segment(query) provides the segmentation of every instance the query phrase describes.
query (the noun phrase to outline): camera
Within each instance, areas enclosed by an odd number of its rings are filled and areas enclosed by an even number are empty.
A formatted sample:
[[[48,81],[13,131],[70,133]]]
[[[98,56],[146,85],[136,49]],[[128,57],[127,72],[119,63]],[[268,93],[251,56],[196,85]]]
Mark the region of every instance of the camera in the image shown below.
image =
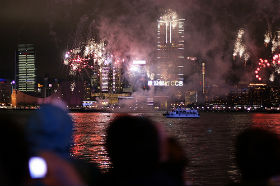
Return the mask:
[[[36,157],[31,157],[29,160],[29,171],[31,178],[36,179],[44,178],[46,176],[47,172],[47,164],[45,160],[41,157],[34,156]]]

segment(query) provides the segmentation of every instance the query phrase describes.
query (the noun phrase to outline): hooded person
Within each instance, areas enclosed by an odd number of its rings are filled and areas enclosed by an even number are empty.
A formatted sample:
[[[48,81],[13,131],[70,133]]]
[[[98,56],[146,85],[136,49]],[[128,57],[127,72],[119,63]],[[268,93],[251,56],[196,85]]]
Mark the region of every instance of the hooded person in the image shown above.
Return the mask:
[[[58,168],[59,165],[56,166],[53,162],[63,162],[59,164],[64,165],[66,171],[60,171],[67,173],[60,177],[65,177],[65,181],[63,180],[61,181],[66,184],[72,183],[66,179],[74,179],[72,182],[73,183],[80,185],[79,182],[79,178],[84,181],[89,185],[93,184],[98,178],[100,172],[96,165],[79,159],[73,158],[71,155],[71,147],[73,143],[73,127],[74,127],[72,119],[65,108],[57,105],[51,104],[42,104],[40,108],[33,113],[30,118],[26,126],[25,130],[30,149],[31,155],[40,156],[47,158],[47,162],[54,170]],[[76,176],[75,171],[79,172]],[[73,167],[72,171],[68,170]]]
[[[70,150],[73,143],[72,137],[73,131],[73,122],[71,118],[68,114],[66,110],[50,104],[45,104],[40,106],[40,109],[36,110],[34,114],[30,118],[28,123],[26,127],[27,139],[30,146],[30,150],[32,154],[36,154],[42,151],[50,151],[55,153],[61,157],[66,159],[70,159]]]

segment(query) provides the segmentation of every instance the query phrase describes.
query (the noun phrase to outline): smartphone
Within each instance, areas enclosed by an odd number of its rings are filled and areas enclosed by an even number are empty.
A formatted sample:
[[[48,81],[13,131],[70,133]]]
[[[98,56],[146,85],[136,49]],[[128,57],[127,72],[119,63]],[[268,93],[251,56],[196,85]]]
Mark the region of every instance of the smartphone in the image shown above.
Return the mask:
[[[37,157],[37,156],[35,157],[31,157],[29,160],[29,171],[31,178],[36,179],[44,178],[46,176],[47,172],[47,165],[46,161],[41,157]]]

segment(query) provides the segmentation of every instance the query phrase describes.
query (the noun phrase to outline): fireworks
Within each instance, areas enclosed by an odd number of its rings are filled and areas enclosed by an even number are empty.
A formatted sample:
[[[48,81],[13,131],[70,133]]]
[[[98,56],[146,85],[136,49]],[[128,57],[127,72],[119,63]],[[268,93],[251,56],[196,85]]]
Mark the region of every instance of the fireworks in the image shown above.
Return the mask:
[[[178,17],[177,13],[169,9],[168,9],[164,15],[160,17],[160,21],[161,20],[165,22],[171,22],[178,19]]]
[[[246,64],[247,61],[250,57],[249,53],[246,51],[246,47],[243,40],[244,35],[245,31],[243,29],[239,29],[236,40],[234,46],[234,50],[233,55],[234,59],[237,55],[238,56],[245,61]]]
[[[66,65],[70,67],[70,74],[74,75],[78,72],[79,73],[84,70],[88,69],[92,69],[96,66],[94,65],[103,66],[108,66],[108,65],[113,63],[117,65],[121,60],[113,56],[110,52],[106,50],[105,42],[103,41],[102,40],[99,44],[93,40],[89,40],[86,44],[82,44],[79,48],[72,49],[66,52],[64,58],[64,65]]]
[[[260,58],[258,62],[258,66],[256,70],[255,71],[255,77],[260,81],[262,80],[263,74],[263,69],[270,66],[270,62],[269,64],[268,60]]]
[[[70,90],[73,92],[76,86],[76,83],[74,82],[72,82],[70,86]]]
[[[280,31],[277,31],[275,36],[272,41],[272,49],[271,47],[272,53],[276,51],[277,47],[279,50],[280,44]]]
[[[277,47],[279,50],[280,44],[280,31],[277,31],[275,35],[273,36],[271,32],[269,31],[267,31],[264,36],[264,43],[266,48],[269,44],[270,42],[271,44],[271,51],[272,53],[276,52]]]
[[[272,35],[270,31],[267,31],[264,36],[264,43],[267,48],[268,45],[271,41]]]
[[[166,25],[168,27],[169,25],[171,29],[171,27],[174,28],[177,26],[179,18],[178,20],[178,16],[176,12],[170,9],[169,9],[167,10],[166,10],[164,15],[160,17],[159,23],[160,22],[162,24]]]
[[[280,54],[276,54],[275,56],[274,54],[272,61],[268,61],[270,60],[260,58],[258,62],[258,66],[256,70],[255,71],[255,76],[257,80],[262,81],[266,76],[272,83],[275,79],[275,76],[280,74]]]
[[[89,40],[87,43],[81,44],[81,46],[77,48],[67,51],[64,56],[64,64],[69,67],[69,74],[74,76],[78,74],[78,75],[82,75],[82,73],[88,76],[92,81],[95,77],[100,79],[100,88],[102,92],[108,92],[109,81],[109,77],[112,69],[113,73],[113,82],[116,78],[116,69],[120,68],[122,63],[124,63],[124,59],[122,60],[114,55],[107,49],[104,40],[98,43],[93,40]],[[73,92],[76,87],[76,81],[72,81],[69,89]],[[112,86],[115,87],[115,85]],[[115,90],[115,88],[112,89]]]
[[[86,45],[71,50],[66,52],[64,57],[64,64],[70,67],[70,74],[77,74],[75,73],[80,72],[84,69],[92,69],[93,67],[94,62],[98,61],[96,62],[102,63],[105,59],[105,51],[104,42],[98,43],[94,42],[93,40],[89,40]]]

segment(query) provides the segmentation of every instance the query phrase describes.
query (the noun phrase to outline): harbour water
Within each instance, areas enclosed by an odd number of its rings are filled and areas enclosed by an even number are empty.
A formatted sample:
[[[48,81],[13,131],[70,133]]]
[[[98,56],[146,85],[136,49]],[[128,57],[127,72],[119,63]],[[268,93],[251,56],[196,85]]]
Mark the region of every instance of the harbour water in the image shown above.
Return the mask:
[[[221,186],[226,184],[231,181],[239,181],[239,174],[234,161],[234,151],[233,146],[236,135],[244,129],[250,126],[254,126],[273,129],[280,134],[280,114],[254,113],[201,113],[200,119],[172,118],[166,118],[160,113],[138,113],[134,115],[143,115],[149,117],[155,121],[161,123],[169,134],[174,136],[181,144],[191,162],[185,171],[186,175],[186,180],[190,181],[193,185],[212,185]],[[113,113],[71,113],[75,123],[73,154],[82,158],[95,162],[105,171],[111,165],[104,147],[105,131],[108,124],[117,114]]]

